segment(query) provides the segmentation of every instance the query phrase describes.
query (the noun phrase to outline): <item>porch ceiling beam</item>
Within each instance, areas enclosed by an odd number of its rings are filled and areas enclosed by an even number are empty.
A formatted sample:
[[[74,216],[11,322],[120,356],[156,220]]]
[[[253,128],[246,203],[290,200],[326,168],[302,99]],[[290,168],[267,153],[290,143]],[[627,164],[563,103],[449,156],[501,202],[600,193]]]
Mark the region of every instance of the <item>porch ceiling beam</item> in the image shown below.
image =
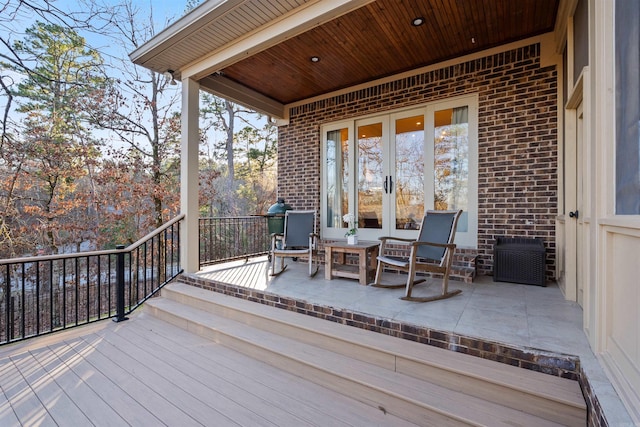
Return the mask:
[[[199,80],[201,89],[213,94],[245,106],[259,112],[275,118],[281,119],[285,119],[285,108],[283,104],[276,101],[222,76],[216,75],[210,75]]]
[[[275,45],[283,41],[296,36],[374,1],[376,0],[324,0],[311,2],[307,5],[298,8],[267,25],[262,26],[256,30],[213,52],[208,56],[184,67],[180,71],[182,78],[191,78],[199,80],[213,73]]]

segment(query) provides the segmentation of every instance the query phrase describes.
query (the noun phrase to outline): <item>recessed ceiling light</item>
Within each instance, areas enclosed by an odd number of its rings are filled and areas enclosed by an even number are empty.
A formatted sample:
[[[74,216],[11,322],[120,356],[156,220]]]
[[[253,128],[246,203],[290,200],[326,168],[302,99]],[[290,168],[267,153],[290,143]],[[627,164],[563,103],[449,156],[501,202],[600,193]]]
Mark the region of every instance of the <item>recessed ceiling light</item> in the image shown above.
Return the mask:
[[[317,56],[313,56],[310,58],[311,62],[312,62],[316,63],[320,61],[320,58]]]
[[[418,27],[416,26],[420,26],[424,24],[425,20],[423,17],[417,17],[412,20],[412,25]]]

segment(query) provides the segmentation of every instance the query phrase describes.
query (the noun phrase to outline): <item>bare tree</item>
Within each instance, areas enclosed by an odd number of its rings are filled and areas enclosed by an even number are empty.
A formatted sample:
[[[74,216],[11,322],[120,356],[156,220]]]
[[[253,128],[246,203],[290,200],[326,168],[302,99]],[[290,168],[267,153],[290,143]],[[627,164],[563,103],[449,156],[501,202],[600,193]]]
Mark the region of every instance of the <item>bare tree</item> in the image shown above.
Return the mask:
[[[180,93],[172,80],[161,75],[134,65],[126,58],[114,58],[114,67],[122,73],[116,83],[105,96],[104,100],[111,108],[107,111],[89,106],[90,110],[96,113],[92,118],[95,124],[114,133],[134,155],[144,159],[143,166],[151,177],[150,197],[153,201],[152,226],[158,227],[171,215],[176,213],[177,203],[177,188],[168,185],[178,172],[176,161],[179,155],[180,117],[178,110]],[[114,42],[121,43],[124,50],[130,53],[155,34],[152,12],[149,16],[143,16],[141,11],[133,6],[132,2],[128,1],[119,7],[116,18],[109,23],[114,32]]]
[[[241,211],[246,211],[246,207],[238,203],[238,192],[248,175],[237,176],[237,154],[241,153],[241,162],[249,162],[249,148],[255,148],[256,138],[261,139],[264,149],[263,153],[273,158],[275,154],[275,127],[267,121],[262,130],[258,128],[260,122],[264,121],[260,114],[227,100],[207,94],[203,94],[201,102],[201,110],[202,128],[205,133],[211,129],[217,130],[223,134],[223,139],[216,142],[216,148],[221,150],[226,161],[226,174],[222,176],[224,191],[217,194],[222,198],[220,204],[224,214],[238,215]],[[256,169],[257,179],[269,179],[268,177],[260,176],[261,172]],[[244,126],[237,131],[235,130],[238,123]],[[246,197],[248,193],[244,192],[241,195]],[[250,197],[256,197],[253,193]],[[254,156],[253,161],[257,160]]]

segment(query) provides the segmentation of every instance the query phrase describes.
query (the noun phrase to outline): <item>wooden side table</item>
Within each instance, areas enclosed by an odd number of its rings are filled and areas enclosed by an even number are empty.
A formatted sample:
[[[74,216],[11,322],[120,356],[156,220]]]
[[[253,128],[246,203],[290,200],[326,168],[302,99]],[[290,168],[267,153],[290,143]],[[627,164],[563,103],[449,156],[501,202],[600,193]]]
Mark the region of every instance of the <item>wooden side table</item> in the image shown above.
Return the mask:
[[[334,277],[341,277],[357,279],[361,285],[367,285],[369,280],[373,281],[377,265],[377,258],[379,251],[379,243],[375,242],[360,242],[357,244],[351,245],[344,242],[329,242],[324,243],[325,253],[325,279],[330,280]],[[357,268],[346,266],[345,263],[346,254],[352,254],[357,255],[359,259]],[[334,252],[337,256],[337,262],[334,266],[333,257]]]

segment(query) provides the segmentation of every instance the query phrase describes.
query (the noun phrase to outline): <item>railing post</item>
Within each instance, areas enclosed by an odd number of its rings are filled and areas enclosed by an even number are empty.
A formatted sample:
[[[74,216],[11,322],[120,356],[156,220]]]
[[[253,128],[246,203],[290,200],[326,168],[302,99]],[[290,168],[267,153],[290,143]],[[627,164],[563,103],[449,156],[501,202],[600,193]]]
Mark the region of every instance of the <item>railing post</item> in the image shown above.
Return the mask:
[[[117,253],[116,266],[116,316],[113,320],[116,322],[120,322],[128,319],[125,315],[125,254],[122,250],[126,247],[123,245],[117,245],[116,249],[121,251]]]

